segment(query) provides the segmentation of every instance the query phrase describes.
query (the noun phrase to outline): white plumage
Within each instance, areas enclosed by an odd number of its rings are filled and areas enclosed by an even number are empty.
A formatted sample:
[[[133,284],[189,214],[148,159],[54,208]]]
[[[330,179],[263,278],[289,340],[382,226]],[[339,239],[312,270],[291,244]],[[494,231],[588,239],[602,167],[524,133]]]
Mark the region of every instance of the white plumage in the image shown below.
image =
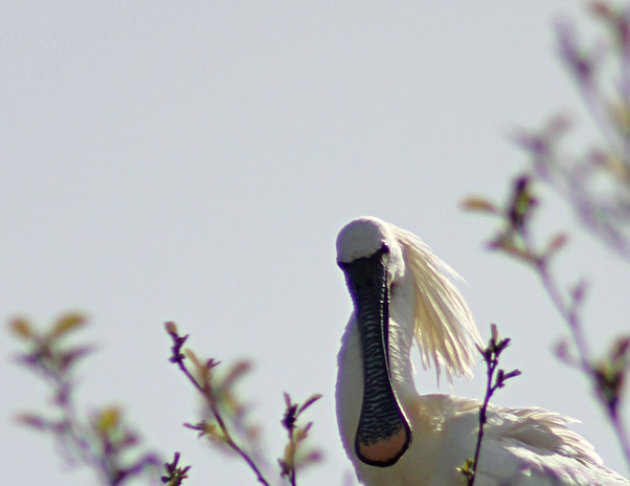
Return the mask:
[[[474,455],[480,401],[443,395],[419,395],[415,389],[409,352],[415,338],[425,367],[434,366],[438,374],[443,370],[448,377],[470,375],[477,355],[475,345],[481,342],[473,318],[465,302],[449,278],[458,276],[415,235],[376,218],[366,217],[350,222],[340,233],[337,241],[338,263],[344,271],[354,305],[354,311],[344,333],[338,358],[337,405],[338,423],[343,444],[361,482],[369,486],[444,486],[465,485],[466,481],[456,468]],[[477,472],[476,486],[630,485],[629,481],[604,466],[590,443],[567,427],[571,419],[538,408],[512,409],[495,407],[490,405]]]

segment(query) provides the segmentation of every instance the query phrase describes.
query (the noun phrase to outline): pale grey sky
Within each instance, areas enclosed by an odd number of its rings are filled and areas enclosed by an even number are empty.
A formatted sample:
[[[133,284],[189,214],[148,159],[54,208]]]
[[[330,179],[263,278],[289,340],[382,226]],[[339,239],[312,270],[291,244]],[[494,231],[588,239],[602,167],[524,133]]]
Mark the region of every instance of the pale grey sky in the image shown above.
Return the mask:
[[[485,337],[492,321],[514,340],[504,365],[524,372],[497,395],[495,403],[514,406],[537,405],[582,419],[576,429],[594,443],[607,464],[626,474],[618,446],[581,377],[556,361],[549,349],[565,330],[531,272],[482,249],[492,227],[489,221],[463,213],[457,206],[464,196],[481,193],[504,198],[508,181],[526,162],[506,137],[514,126],[535,127],[555,111],[569,107],[580,117],[579,99],[556,58],[551,25],[561,16],[583,19],[578,2],[436,2],[243,1],[59,2],[6,0],[0,4],[0,135],[1,251],[0,308],[3,321],[19,313],[46,325],[64,310],[81,309],[92,317],[85,339],[99,344],[100,352],[84,363],[79,397],[85,407],[120,402],[145,439],[166,456],[178,449],[192,467],[190,484],[255,484],[252,474],[240,463],[211,450],[180,424],[196,419],[195,393],[167,361],[169,344],[161,324],[172,319],[191,335],[191,348],[226,362],[247,356],[257,365],[246,390],[265,424],[271,459],[282,455],[282,391],[300,400],[317,391],[325,396],[310,412],[313,442],[325,450],[326,462],[303,476],[302,485],[341,484],[350,467],[339,442],[334,412],[335,352],[352,306],[335,261],[334,242],[339,228],[356,216],[372,214],[417,233],[468,281],[463,290]],[[0,340],[2,390],[0,432],[5,444],[0,459],[3,480],[13,484],[82,485],[94,480],[90,472],[64,469],[49,440],[10,422],[15,411],[42,407],[46,395],[37,381],[9,361],[16,343],[5,337]],[[600,345],[627,328],[628,267],[578,230],[571,215],[550,196],[540,232],[567,228],[577,234],[559,264],[568,285],[584,274],[594,285],[585,312],[593,345]],[[481,397],[484,374],[480,365],[477,380],[441,387],[441,391]],[[434,374],[419,372],[418,387],[423,393],[436,391]]]

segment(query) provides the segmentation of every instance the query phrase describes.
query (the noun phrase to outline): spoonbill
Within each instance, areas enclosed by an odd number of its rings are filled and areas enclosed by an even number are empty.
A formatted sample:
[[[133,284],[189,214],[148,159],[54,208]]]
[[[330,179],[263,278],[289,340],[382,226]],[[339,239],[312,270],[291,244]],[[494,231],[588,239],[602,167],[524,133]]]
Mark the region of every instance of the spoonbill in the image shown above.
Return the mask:
[[[439,377],[441,369],[450,377],[471,375],[480,338],[470,310],[449,277],[457,277],[454,271],[437,257],[416,235],[373,217],[362,217],[351,222],[342,229],[337,240],[337,261],[344,274],[355,307],[345,330],[339,355],[336,397],[338,424],[343,445],[361,483],[370,486],[447,486],[466,485],[466,480],[456,469],[473,456],[477,436],[480,401],[441,394],[419,395],[414,385],[410,355],[413,340],[417,341],[424,368],[433,364]],[[630,481],[604,466],[591,444],[567,427],[574,420],[539,408],[502,408],[490,405],[475,482],[476,486],[507,486],[630,485]]]

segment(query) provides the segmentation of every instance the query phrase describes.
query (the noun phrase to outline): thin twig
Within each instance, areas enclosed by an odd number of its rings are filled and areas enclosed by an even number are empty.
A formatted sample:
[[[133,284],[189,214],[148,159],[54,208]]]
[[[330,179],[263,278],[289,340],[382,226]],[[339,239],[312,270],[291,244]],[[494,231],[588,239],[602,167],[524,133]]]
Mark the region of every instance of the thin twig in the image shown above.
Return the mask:
[[[483,402],[479,411],[479,426],[474,455],[472,460],[467,460],[463,466],[457,469],[467,478],[467,486],[474,486],[484,433],[484,428],[487,421],[487,410],[491,398],[498,388],[502,388],[507,380],[520,375],[520,371],[516,369],[508,373],[501,369],[497,370],[501,353],[506,349],[510,342],[510,338],[499,339],[496,324],[491,324],[491,337],[486,348],[477,347],[479,351],[482,355],[486,364],[487,370],[487,376],[486,389]]]
[[[308,398],[301,404],[293,403],[289,394],[285,392],[284,395],[286,408],[282,421],[283,427],[287,430],[288,442],[285,448],[285,453],[283,458],[277,459],[281,469],[281,476],[287,480],[291,486],[296,486],[297,482],[297,465],[304,466],[320,459],[320,452],[315,450],[298,460],[297,449],[303,447],[302,443],[307,437],[313,422],[308,422],[305,426],[301,427],[296,426],[302,413],[322,397],[320,394],[315,394]]]
[[[246,463],[256,476],[258,482],[266,486],[270,486],[270,483],[266,480],[259,467],[246,451],[239,447],[232,437],[217,405],[217,401],[215,396],[209,379],[205,379],[202,386],[189,370],[184,361],[186,357],[181,350],[189,335],[179,336],[174,323],[166,323],[166,330],[173,340],[172,353],[170,361],[177,365],[182,372],[198,391],[202,394],[209,406],[213,416],[219,426],[224,438],[225,444],[237,453]],[[211,367],[212,363],[210,362],[205,365]]]
[[[592,368],[589,361],[590,354],[587,343],[582,331],[582,325],[580,316],[576,307],[578,303],[574,298],[572,305],[568,305],[563,297],[558,285],[552,275],[549,271],[546,259],[539,259],[535,265],[535,269],[552,303],[563,319],[568,325],[572,339],[578,352],[578,357],[581,369],[588,375],[592,376]]]
[[[499,361],[493,360],[492,364],[488,364],[488,380],[487,378],[485,397],[479,412],[479,427],[473,460],[473,475],[468,479],[467,486],[474,486],[474,485],[481,447],[484,435],[484,428],[487,421],[487,409],[491,397],[495,389],[491,386],[495,368]]]
[[[600,389],[600,382],[591,363],[590,352],[583,331],[583,327],[577,307],[578,303],[574,297],[570,304],[563,298],[558,285],[547,267],[546,263],[543,259],[535,268],[552,303],[567,324],[578,355],[578,361],[580,368],[593,384],[596,390]],[[611,425],[617,437],[626,461],[630,466],[630,445],[623,421],[615,409],[611,408],[599,394],[601,404],[609,415]]]

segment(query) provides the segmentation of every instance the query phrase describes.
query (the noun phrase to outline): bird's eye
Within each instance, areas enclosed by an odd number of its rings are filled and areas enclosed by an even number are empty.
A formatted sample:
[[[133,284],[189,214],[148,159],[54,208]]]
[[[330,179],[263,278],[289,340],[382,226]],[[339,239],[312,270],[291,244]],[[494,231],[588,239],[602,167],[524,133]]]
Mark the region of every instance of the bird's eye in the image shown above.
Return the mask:
[[[381,252],[385,254],[388,254],[390,251],[389,247],[386,242],[382,242],[381,247]]]

